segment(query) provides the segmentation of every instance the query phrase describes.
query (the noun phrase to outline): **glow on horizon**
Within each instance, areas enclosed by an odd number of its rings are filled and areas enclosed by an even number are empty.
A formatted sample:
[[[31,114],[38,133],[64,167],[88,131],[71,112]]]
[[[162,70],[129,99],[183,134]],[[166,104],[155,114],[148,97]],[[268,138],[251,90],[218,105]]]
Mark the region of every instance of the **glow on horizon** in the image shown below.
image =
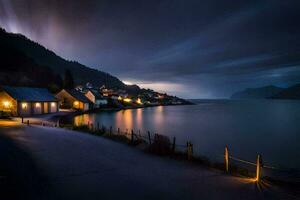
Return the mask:
[[[197,88],[187,85],[178,83],[166,82],[160,81],[162,82],[153,82],[138,80],[131,79],[127,79],[123,82],[128,85],[131,85],[135,84],[142,88],[147,89],[151,89],[157,92],[163,93],[167,93],[169,95],[173,95],[181,98],[190,99],[213,99],[217,98],[213,96],[210,92],[210,91],[204,88]],[[226,98],[224,97],[218,97],[221,98]]]
[[[141,87],[147,89],[152,89],[159,92],[163,93],[168,92],[176,92],[181,90],[185,87],[183,85],[175,83],[163,82],[144,82],[142,81],[126,80],[121,81],[127,85],[132,85],[136,84]]]
[[[127,85],[133,85],[134,83],[130,81],[124,80],[122,82]]]
[[[156,83],[150,82],[145,82],[136,80],[123,80],[122,82],[126,84],[127,85],[132,85],[137,84],[139,87],[147,89],[151,89],[158,92],[163,93],[169,93],[174,95],[179,91],[183,90],[184,88],[184,86],[180,84],[175,83],[163,82],[154,82]]]
[[[153,83],[149,82],[141,82],[137,84],[140,86],[140,87],[148,89],[148,88],[158,92],[171,94],[172,95],[176,95],[181,91],[185,90],[185,89],[184,85],[176,83],[162,82],[157,82]]]

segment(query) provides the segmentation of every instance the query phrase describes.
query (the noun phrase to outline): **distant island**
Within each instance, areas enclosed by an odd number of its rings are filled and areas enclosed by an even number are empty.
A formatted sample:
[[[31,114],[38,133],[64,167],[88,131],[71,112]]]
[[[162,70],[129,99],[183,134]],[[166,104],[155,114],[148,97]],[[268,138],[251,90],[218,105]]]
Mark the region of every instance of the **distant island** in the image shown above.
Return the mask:
[[[300,84],[296,84],[287,88],[283,88],[271,85],[272,86],[268,86],[256,88],[248,88],[242,91],[237,92],[232,95],[230,99],[289,99],[300,100]]]

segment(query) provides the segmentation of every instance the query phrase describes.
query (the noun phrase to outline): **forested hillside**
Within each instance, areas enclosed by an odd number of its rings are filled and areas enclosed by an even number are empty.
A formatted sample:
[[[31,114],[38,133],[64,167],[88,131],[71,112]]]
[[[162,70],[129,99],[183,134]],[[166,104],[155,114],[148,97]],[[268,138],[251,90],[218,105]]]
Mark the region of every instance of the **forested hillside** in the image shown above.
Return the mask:
[[[34,84],[39,83],[40,85],[44,85],[44,81],[49,81],[39,76],[42,72],[50,75],[50,80],[52,75],[63,75],[66,69],[68,69],[72,72],[76,84],[84,84],[88,82],[92,83],[94,85],[99,86],[104,84],[108,87],[113,88],[126,88],[126,85],[117,78],[107,73],[87,67],[77,62],[65,60],[46,48],[35,42],[30,40],[24,36],[19,34],[8,33],[3,29],[0,28],[0,50],[1,54],[0,73],[2,73],[1,81],[7,81],[7,76],[4,74],[15,67],[19,73],[21,70],[24,75],[21,79],[9,80],[8,83],[21,84],[25,83],[28,84]],[[37,72],[31,75],[27,74],[28,71],[32,71],[32,67]],[[32,76],[36,77],[31,81],[26,79],[34,78]],[[51,73],[49,69],[53,70]],[[2,61],[4,57],[5,61]]]

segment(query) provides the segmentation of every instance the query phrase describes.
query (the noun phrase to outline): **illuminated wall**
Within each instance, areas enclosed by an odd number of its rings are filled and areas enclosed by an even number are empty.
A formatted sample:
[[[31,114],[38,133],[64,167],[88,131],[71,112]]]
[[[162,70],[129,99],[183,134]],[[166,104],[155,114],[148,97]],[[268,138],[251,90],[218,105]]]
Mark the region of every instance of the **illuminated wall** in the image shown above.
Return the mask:
[[[18,105],[18,115],[23,116],[27,116],[31,115],[32,106],[30,102],[19,102]]]
[[[13,115],[17,115],[17,102],[6,93],[7,92],[2,91],[1,93],[0,91],[0,111],[10,112]]]
[[[96,103],[96,99],[92,92],[90,91],[88,91],[85,95],[91,102]]]
[[[58,111],[58,103],[56,102],[51,102],[50,105],[50,113],[53,113]]]

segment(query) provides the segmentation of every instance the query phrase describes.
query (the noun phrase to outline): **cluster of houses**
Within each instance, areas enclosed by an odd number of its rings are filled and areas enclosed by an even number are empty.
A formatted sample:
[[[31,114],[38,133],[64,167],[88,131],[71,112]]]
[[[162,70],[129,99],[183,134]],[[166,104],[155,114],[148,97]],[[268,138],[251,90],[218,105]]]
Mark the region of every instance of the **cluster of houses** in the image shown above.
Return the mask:
[[[42,114],[54,113],[59,111],[59,109],[72,109],[74,110],[87,111],[112,106],[122,108],[125,106],[139,107],[143,106],[170,105],[175,105],[182,104],[181,100],[176,97],[173,97],[150,90],[145,90],[140,94],[134,97],[129,95],[126,90],[118,89],[117,90],[109,89],[104,86],[95,89],[91,84],[86,84],[86,86],[78,86],[74,89],[63,89],[55,95],[50,93],[47,89],[42,88],[20,87],[16,87],[4,86],[0,88],[0,112],[10,113],[13,116],[28,116]]]
[[[8,112],[15,116],[27,116],[41,114],[54,113],[59,111],[59,108],[74,109],[84,111],[106,107],[109,101],[122,101],[130,103],[133,99],[128,98],[128,94],[123,90],[117,91],[117,92],[110,89],[106,89],[104,86],[98,89],[86,87],[85,88],[77,87],[74,89],[63,89],[55,95],[51,94],[47,89],[39,88],[22,87],[18,87],[2,86],[0,93],[0,111]],[[136,102],[141,104],[141,99]]]

